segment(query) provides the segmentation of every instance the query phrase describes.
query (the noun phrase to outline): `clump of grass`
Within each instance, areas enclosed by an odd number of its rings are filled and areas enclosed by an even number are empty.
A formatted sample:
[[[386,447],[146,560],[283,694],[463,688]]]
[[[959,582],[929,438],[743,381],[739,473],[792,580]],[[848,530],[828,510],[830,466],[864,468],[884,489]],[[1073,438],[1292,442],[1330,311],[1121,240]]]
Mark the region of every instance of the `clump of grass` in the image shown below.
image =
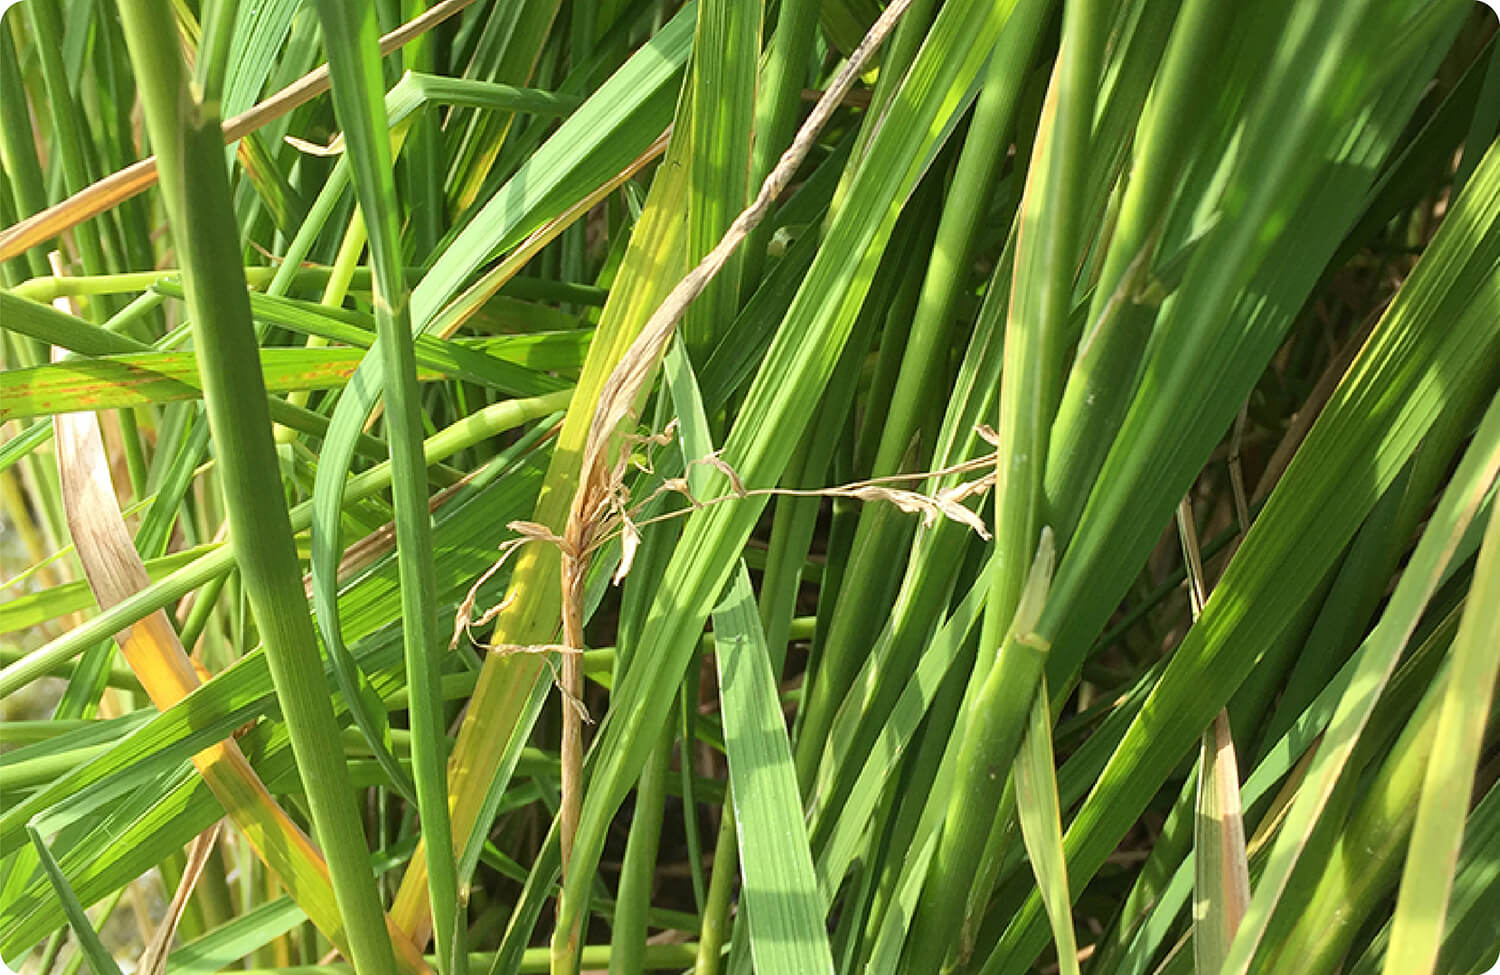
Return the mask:
[[[3,574],[0,694],[10,710],[50,681],[58,696],[39,719],[0,724],[0,957],[19,970],[266,970],[841,972],[1480,972],[1490,963],[1497,772],[1494,488],[1500,462],[1500,176],[1493,17],[1459,0],[1220,6],[1202,0],[592,3],[553,0],[374,7],[28,1],[7,11],[0,37],[0,126],[1,502],[24,551]],[[173,908],[122,950],[97,933],[150,883]]]

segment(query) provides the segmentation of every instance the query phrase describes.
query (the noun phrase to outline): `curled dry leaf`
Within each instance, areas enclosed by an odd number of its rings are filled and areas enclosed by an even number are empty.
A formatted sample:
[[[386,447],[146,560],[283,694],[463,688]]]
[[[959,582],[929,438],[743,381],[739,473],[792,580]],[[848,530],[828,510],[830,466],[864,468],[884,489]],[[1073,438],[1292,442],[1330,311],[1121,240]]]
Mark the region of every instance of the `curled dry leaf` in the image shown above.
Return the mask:
[[[632,566],[640,541],[640,533],[636,525],[628,516],[622,515],[620,536],[621,542],[621,555],[619,564],[612,578],[612,583],[618,586],[627,576]]]
[[[306,155],[322,158],[335,157],[342,154],[345,148],[343,134],[339,133],[327,145],[321,145],[290,135],[283,135],[284,141],[298,151]]]
[[[731,465],[722,459],[719,450],[694,462],[710,466],[724,474],[730,483],[731,490],[736,496],[745,497],[748,493],[740,477]]]
[[[515,593],[508,594],[502,601],[487,609],[476,619],[472,614],[481,587],[503,568],[518,549],[527,543],[536,541],[561,545],[563,540],[544,525],[532,521],[517,520],[509,523],[507,527],[516,532],[519,537],[508,540],[500,546],[500,556],[472,585],[456,610],[453,635],[450,641],[449,650],[455,649],[464,635],[468,634],[476,646],[494,649],[472,634],[472,627],[488,624],[514,600]]]
[[[872,485],[856,487],[848,490],[847,495],[861,500],[890,503],[905,512],[921,514],[924,526],[931,527],[940,517],[950,519],[966,525],[988,541],[990,535],[981,518],[973,511],[956,502],[950,501],[938,496],[930,496],[908,490],[887,488]]]
[[[647,473],[653,472],[648,450],[645,460],[627,465],[622,459],[613,466],[598,504],[604,509],[585,535],[581,553],[585,558],[600,546],[617,538],[622,542],[621,561],[611,580],[617,585],[628,575],[640,540],[640,528],[716,504],[754,496],[838,497],[893,504],[903,511],[919,514],[928,528],[941,517],[963,524],[988,541],[991,536],[981,516],[963,503],[988,491],[994,484],[996,455],[992,453],[934,470],[894,475],[820,489],[747,489],[737,471],[717,452],[688,461],[686,466],[705,465],[723,474],[729,483],[729,493],[702,499],[693,494],[687,476],[666,478],[643,499],[633,504],[623,476],[628,465]],[[981,477],[963,481],[929,494],[893,485],[983,470]],[[685,498],[689,507],[645,519],[639,514],[656,499],[669,492]],[[670,441],[673,424],[659,434],[626,434],[628,442],[661,445]],[[533,537],[557,544],[566,552],[566,542],[536,525]],[[978,428],[982,438],[994,443],[993,431],[986,427]]]
[[[509,594],[500,602],[485,610],[477,620],[472,615],[480,588],[504,566],[511,556],[526,540],[514,538],[501,546],[501,556],[474,582],[455,612],[454,630],[450,641],[449,650],[455,649],[466,633],[474,640],[471,630],[474,625],[482,625],[497,616],[514,599],[514,594]]]
[[[971,497],[977,496],[986,492],[993,487],[996,481],[996,474],[992,471],[981,478],[960,483],[939,491],[935,497],[941,503],[960,503]],[[989,538],[982,531],[981,537]]]

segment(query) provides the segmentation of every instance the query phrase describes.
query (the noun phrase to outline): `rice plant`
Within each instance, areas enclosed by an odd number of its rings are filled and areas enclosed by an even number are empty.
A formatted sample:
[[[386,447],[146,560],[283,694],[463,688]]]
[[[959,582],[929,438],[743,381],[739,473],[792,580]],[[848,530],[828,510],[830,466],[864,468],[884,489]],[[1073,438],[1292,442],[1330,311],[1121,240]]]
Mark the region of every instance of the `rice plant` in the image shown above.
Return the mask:
[[[434,3],[21,0],[0,19],[0,528],[0,959],[17,972],[752,973],[1479,975],[1500,956],[1500,518],[1500,59],[1495,12],[1471,0],[1114,0],[444,0]]]

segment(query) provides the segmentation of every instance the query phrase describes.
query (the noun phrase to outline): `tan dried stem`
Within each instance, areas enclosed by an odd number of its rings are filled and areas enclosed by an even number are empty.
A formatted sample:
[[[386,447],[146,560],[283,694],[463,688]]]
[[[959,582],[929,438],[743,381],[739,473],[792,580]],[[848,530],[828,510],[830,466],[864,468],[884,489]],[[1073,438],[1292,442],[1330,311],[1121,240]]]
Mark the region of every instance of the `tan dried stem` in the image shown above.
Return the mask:
[[[618,508],[620,466],[603,463],[606,447],[646,386],[678,321],[785,190],[819,134],[868,61],[910,4],[910,0],[894,0],[884,10],[816,105],[751,202],[734,220],[717,245],[668,294],[606,380],[585,441],[580,477],[561,544],[562,625],[564,645],[583,648],[582,593],[590,553],[609,512]],[[581,805],[581,721],[571,708],[563,716],[560,826],[562,865],[566,876]],[[581,693],[582,669],[575,653],[563,656],[563,691],[575,698]]]
[[[648,474],[655,472],[649,449],[640,462],[622,454],[610,479],[612,487],[588,548],[577,556],[589,560],[597,549],[617,539],[622,543],[620,564],[612,580],[617,584],[629,573],[641,528],[683,516],[700,509],[743,498],[781,496],[847,498],[861,501],[891,503],[905,512],[919,514],[927,527],[944,518],[966,525],[987,541],[991,536],[979,515],[962,503],[993,488],[997,454],[993,452],[934,470],[897,474],[818,489],[746,489],[738,473],[717,453],[689,461],[687,466],[710,466],[724,474],[730,485],[730,493],[706,498],[695,497],[686,477],[666,478],[643,499],[632,504],[622,468],[630,465]],[[536,522],[514,521],[507,526],[519,535],[500,545],[500,556],[471,586],[457,610],[450,648],[455,648],[466,635],[478,648],[499,653],[583,653],[583,647],[567,643],[513,644],[487,643],[474,632],[493,621],[514,599],[514,592],[476,617],[472,614],[481,588],[505,566],[521,546],[535,541],[563,548],[564,539]],[[899,483],[947,477],[983,471],[979,478],[960,482],[930,493],[888,486]],[[641,513],[664,494],[678,494],[687,501],[687,507],[643,519]],[[664,432],[643,436],[626,433],[625,441],[653,447],[671,443],[672,422]],[[993,430],[981,426],[980,435],[993,443]],[[579,712],[589,721],[585,709]]]
[[[189,899],[214,851],[223,823],[222,819],[195,837],[189,848],[184,869],[176,891],[161,922],[136,967],[136,975],[161,975],[165,970],[168,955]]]
[[[734,220],[717,245],[688,274],[684,276],[655,311],[606,381],[585,444],[582,478],[574,503],[574,513],[586,512],[591,478],[598,470],[605,446],[646,384],[677,324],[690,304],[702,293],[744,239],[764,218],[790,182],[821,131],[868,61],[909,5],[910,0],[896,0],[886,8],[827,89],[763,183],[755,199]]]
[[[1214,827],[1211,837],[1218,855],[1217,887],[1195,890],[1194,920],[1197,937],[1213,937],[1212,926],[1206,926],[1210,910],[1221,920],[1217,933],[1231,937],[1247,909],[1250,892],[1237,761],[1227,709],[1222,709],[1201,736],[1198,793],[1196,801],[1200,817],[1210,811]],[[1177,512],[1177,523],[1188,576],[1191,614],[1195,623],[1206,605],[1208,590],[1190,494],[1181,499]],[[1239,504],[1242,530],[1248,523],[1241,490],[1235,501]],[[1200,869],[1198,882],[1208,879]],[[1241,426],[1237,424],[1236,441]]]

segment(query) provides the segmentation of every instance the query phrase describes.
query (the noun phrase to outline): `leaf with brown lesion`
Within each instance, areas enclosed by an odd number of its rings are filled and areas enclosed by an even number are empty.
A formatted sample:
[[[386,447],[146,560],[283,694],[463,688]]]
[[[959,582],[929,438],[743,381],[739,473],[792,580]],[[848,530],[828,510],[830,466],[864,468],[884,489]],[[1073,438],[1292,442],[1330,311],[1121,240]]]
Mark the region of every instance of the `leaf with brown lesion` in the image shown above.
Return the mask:
[[[232,737],[208,747],[193,757],[195,768],[269,871],[274,874],[331,942],[342,949],[347,948],[342,916],[335,901],[327,864],[307,836],[276,802]],[[113,606],[151,584],[126,527],[113,490],[97,417],[91,413],[70,413],[56,417],[58,459],[66,520],[87,578],[102,609]],[[157,610],[116,635],[121,651],[155,706],[164,712],[200,685],[201,679],[164,610]],[[415,944],[387,921],[405,972],[428,971]]]

